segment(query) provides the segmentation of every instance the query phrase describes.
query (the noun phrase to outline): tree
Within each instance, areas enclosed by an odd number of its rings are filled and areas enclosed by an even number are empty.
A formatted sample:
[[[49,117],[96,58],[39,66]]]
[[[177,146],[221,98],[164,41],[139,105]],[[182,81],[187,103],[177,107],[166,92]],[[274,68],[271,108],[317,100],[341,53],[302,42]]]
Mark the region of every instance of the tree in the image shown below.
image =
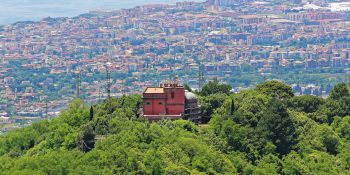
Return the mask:
[[[318,124],[314,123],[313,125],[307,126],[307,125],[303,128],[304,132],[299,135],[299,142],[296,146],[296,147],[299,153],[300,152],[304,154],[308,154],[317,151],[327,152],[329,154],[335,154],[338,152],[337,149],[339,145],[340,141],[339,135],[327,124]]]
[[[227,95],[218,93],[219,94],[212,94],[207,96],[201,97],[199,99],[201,105],[201,109],[203,112],[203,116],[206,118],[210,118],[210,117],[214,112],[217,108],[221,107],[225,101]]]
[[[333,100],[338,100],[344,97],[348,97],[350,96],[348,87],[347,86],[345,83],[339,83],[341,84],[337,84],[332,90],[330,94],[329,98]]]
[[[317,134],[319,134],[319,137],[321,142],[324,146],[327,149],[325,150],[331,154],[336,154],[337,152],[337,147],[340,141],[339,136],[327,125],[321,125],[317,130]]]
[[[319,97],[309,95],[306,95],[302,96],[297,96],[292,98],[288,100],[288,107],[292,108],[292,109],[307,113],[310,113],[315,112],[318,110],[319,106],[325,103],[325,100]]]
[[[200,95],[205,96],[206,96],[217,93],[229,94],[232,87],[229,85],[225,84],[221,84],[216,80],[212,81],[211,81],[205,85],[204,86],[200,92]]]
[[[340,136],[349,140],[350,142],[350,116],[349,116],[342,118],[335,128],[335,129]]]
[[[192,89],[189,85],[185,84],[184,86],[185,90],[189,91],[187,92],[192,92]]]
[[[253,174],[262,175],[267,174],[272,175],[276,175],[280,174],[279,171],[279,165],[281,164],[281,160],[277,157],[271,154],[268,154],[258,161],[257,167],[254,170]]]
[[[81,131],[78,136],[77,141],[77,143],[76,143],[78,147],[81,151],[86,152],[92,150],[94,146],[95,142],[95,134],[93,128],[93,123],[92,123],[82,126]]]
[[[231,103],[230,113],[232,116],[235,110],[235,106],[234,101],[232,98]]]
[[[316,112],[318,116],[322,116],[322,118],[325,118],[328,123],[331,124],[333,121],[334,117],[338,116],[340,117],[344,117],[348,115],[350,115],[350,97],[344,96],[346,97],[341,97],[341,98],[337,100],[333,100],[330,98],[325,101],[325,104],[324,104],[320,106],[318,111]]]
[[[91,106],[90,109],[90,118],[89,118],[91,122],[93,119],[94,114],[93,107],[94,106]]]
[[[291,148],[295,143],[295,128],[291,118],[288,113],[284,105],[281,101],[276,99],[272,99],[268,104],[266,108],[263,113],[263,117],[259,120],[257,128],[257,132],[264,138],[271,141],[277,147],[276,150],[279,154],[284,155],[290,152]]]
[[[288,99],[294,96],[294,95],[293,91],[291,87],[278,81],[274,80],[272,81],[268,81],[264,83],[257,85],[256,90],[259,92],[269,96],[273,98],[282,99]]]
[[[235,94],[228,95],[219,93],[199,97],[206,113],[213,116],[207,126],[198,126],[190,121],[183,120],[152,122],[136,119],[137,108],[142,99],[139,95],[125,96],[111,99],[112,112],[111,119],[107,113],[108,107],[107,101],[101,104],[94,105],[92,110],[84,106],[81,100],[74,100],[69,108],[61,112],[59,116],[50,120],[39,121],[25,128],[16,130],[0,136],[0,164],[1,174],[240,174],[244,175],[253,174],[283,174],[287,175],[304,174],[350,174],[350,154],[348,150],[350,143],[350,97],[342,97],[336,101],[330,98],[326,100],[310,96],[293,97],[287,100],[281,100],[256,90],[245,90]],[[332,123],[319,124],[310,118],[310,114],[332,117]],[[105,134],[109,136],[100,139],[95,143],[95,134]],[[94,118],[90,121],[92,112]]]
[[[236,94],[234,98],[236,102],[235,105],[235,111],[233,116],[232,117],[235,122],[239,124],[241,124],[245,126],[248,125],[249,127],[253,127],[255,128],[257,126],[258,122],[262,116],[262,114],[266,107],[266,105],[268,101],[268,97],[265,95],[258,92],[254,90],[245,90],[247,91],[243,91],[238,94]]]
[[[288,175],[293,175],[300,174],[298,175],[305,174],[310,174],[310,171],[308,165],[307,167],[307,162],[304,162],[306,161],[302,159],[300,155],[293,151],[292,152],[283,158],[283,171],[282,169],[283,174]]]
[[[233,150],[238,151],[246,152],[247,150],[248,145],[247,145],[249,141],[248,137],[251,131],[250,128],[240,126],[232,121],[232,120],[229,119],[222,122],[222,126],[220,136],[224,138],[226,138],[227,143]]]

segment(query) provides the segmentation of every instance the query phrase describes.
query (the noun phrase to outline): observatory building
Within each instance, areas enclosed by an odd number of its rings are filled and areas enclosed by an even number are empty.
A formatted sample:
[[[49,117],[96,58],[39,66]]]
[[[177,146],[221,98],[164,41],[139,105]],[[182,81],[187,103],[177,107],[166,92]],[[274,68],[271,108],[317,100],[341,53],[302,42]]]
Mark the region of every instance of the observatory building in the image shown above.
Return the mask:
[[[143,115],[150,120],[173,119],[171,120],[180,119],[186,119],[197,118],[200,116],[200,112],[198,104],[198,101],[196,97],[193,93],[185,91],[184,87],[175,82],[168,82],[160,85],[159,87],[149,87],[144,91],[143,96]]]

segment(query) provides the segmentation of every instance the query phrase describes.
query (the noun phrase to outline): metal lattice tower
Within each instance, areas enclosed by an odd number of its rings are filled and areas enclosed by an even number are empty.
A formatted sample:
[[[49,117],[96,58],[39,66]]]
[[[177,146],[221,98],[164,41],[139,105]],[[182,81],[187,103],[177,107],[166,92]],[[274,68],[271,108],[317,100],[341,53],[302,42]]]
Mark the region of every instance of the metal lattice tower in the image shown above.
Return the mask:
[[[49,119],[48,114],[48,100],[46,97],[45,102],[45,115],[46,119]]]
[[[204,80],[204,74],[201,68],[201,63],[199,63],[199,67],[198,80],[198,90],[201,90],[203,86]]]
[[[81,73],[80,70],[76,76],[76,93],[77,97],[75,98],[80,98],[81,90]]]
[[[111,96],[111,74],[108,66],[107,68],[107,88],[108,100],[110,100]]]
[[[112,115],[111,116],[112,111],[111,98],[111,75],[109,65],[109,63],[107,63],[107,85],[106,89],[107,87],[108,100],[107,98],[108,102],[108,112],[109,118],[111,121]]]
[[[102,102],[101,101],[101,86],[99,87],[98,96],[98,103]]]

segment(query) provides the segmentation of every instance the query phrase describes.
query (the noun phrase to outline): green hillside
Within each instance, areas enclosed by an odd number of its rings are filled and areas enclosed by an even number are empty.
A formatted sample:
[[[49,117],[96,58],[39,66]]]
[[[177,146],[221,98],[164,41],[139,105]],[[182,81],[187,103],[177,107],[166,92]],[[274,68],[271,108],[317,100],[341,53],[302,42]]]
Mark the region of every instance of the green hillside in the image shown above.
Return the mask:
[[[172,175],[201,174],[226,174],[261,175],[270,174],[299,175],[309,175],[350,174],[350,98],[349,87],[345,84],[339,84],[333,90],[329,98],[325,99],[312,96],[301,96],[295,97],[289,87],[276,81],[272,81],[258,85],[255,89],[243,91],[237,94],[229,93],[227,86],[218,84],[214,82],[208,84],[198,93],[203,114],[210,117],[209,125],[199,126],[185,120],[171,121],[166,120],[155,123],[151,123],[139,117],[137,112],[142,101],[141,96],[137,95],[126,96],[111,100],[111,108],[107,100],[102,103],[91,108],[78,99],[72,102],[68,109],[64,111],[56,118],[35,123],[31,126],[11,132],[0,137],[0,174],[98,174],[168,174]]]

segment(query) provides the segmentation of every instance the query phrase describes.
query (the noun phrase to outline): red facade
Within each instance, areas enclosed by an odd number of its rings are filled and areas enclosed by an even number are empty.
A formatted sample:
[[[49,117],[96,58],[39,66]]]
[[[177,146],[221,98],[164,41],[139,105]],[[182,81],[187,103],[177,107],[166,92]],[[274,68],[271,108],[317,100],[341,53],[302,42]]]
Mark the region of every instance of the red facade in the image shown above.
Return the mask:
[[[184,87],[179,85],[175,83],[169,84],[163,84],[159,87],[151,87],[147,88],[143,94],[143,112],[145,117],[151,120],[159,120],[165,118],[176,119],[180,118],[184,115],[185,107],[185,92]]]

